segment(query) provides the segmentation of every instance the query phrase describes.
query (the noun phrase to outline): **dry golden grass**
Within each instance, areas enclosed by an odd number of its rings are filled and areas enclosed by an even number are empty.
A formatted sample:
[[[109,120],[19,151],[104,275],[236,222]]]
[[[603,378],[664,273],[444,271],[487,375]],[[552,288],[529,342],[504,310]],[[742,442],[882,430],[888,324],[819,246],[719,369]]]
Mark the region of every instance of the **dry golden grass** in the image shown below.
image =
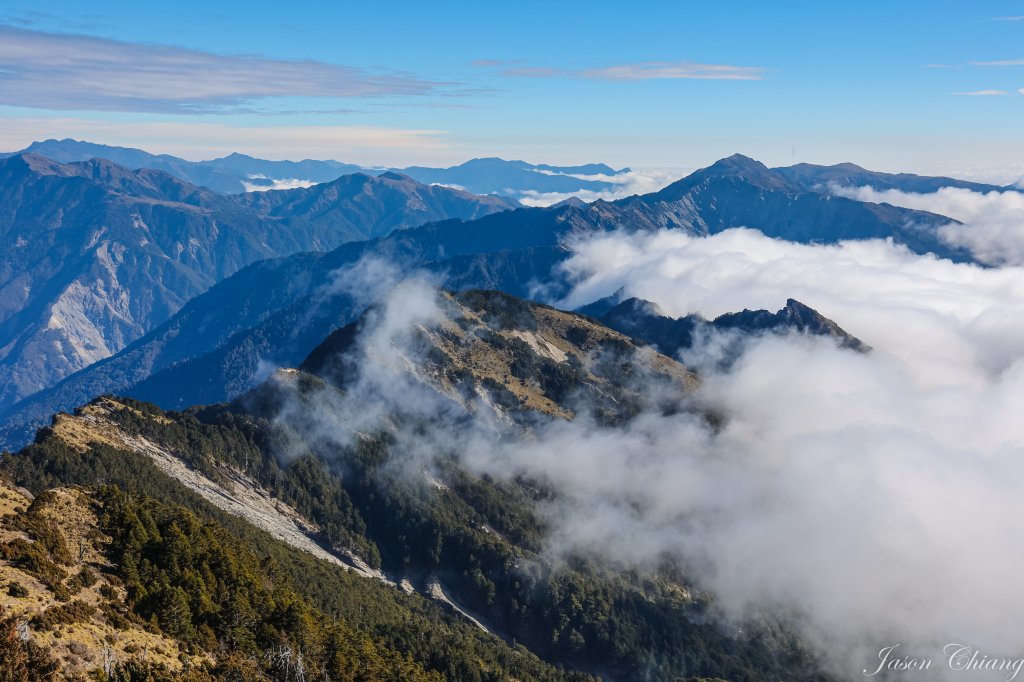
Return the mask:
[[[150,661],[164,664],[174,670],[182,668],[178,643],[135,623],[122,630],[109,623],[100,610],[106,599],[100,589],[116,593],[118,602],[124,599],[123,589],[113,584],[103,573],[106,563],[101,550],[106,539],[99,531],[95,514],[84,491],[72,488],[50,490],[34,509],[38,518],[61,535],[74,558],[71,566],[62,566],[69,573],[64,585],[73,584],[78,573],[87,567],[98,579],[92,586],[82,588],[71,598],[98,609],[86,622],[62,623],[49,629],[33,626],[32,619],[63,603],[47,586],[11,561],[0,559],[0,600],[9,615],[14,615],[29,623],[29,635],[34,642],[46,648],[62,665],[62,676],[69,677],[87,673],[102,666],[106,657],[111,656],[116,662],[144,656]],[[0,545],[18,538],[28,539],[26,533],[12,527],[16,516],[26,513],[32,501],[24,493],[0,479]],[[24,596],[13,596],[8,592],[12,583],[25,590]],[[84,430],[76,427],[73,433],[83,434]]]

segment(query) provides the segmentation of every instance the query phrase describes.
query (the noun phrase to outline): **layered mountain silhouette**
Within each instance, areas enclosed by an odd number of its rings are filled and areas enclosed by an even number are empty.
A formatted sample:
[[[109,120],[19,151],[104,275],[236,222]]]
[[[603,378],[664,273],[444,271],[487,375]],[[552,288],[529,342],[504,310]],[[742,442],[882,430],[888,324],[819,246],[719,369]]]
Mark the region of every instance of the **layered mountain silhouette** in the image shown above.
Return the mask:
[[[307,183],[330,182],[344,175],[359,173],[378,175],[388,170],[328,160],[272,161],[237,153],[214,159],[196,162],[165,154],[156,155],[139,149],[111,146],[70,139],[33,142],[19,153],[34,153],[62,163],[88,161],[94,158],[103,158],[131,169],[145,168],[164,171],[186,182],[222,193],[235,194],[258,189],[275,187],[275,181],[297,181]],[[389,169],[426,184],[438,184],[462,188],[473,193],[520,197],[530,193],[596,191],[612,190],[615,186],[606,179],[586,176],[611,176],[627,172],[629,168],[616,170],[604,164],[587,164],[576,166],[557,166],[496,158],[481,158],[448,168],[414,167]],[[12,154],[0,154],[1,158]]]
[[[815,192],[747,157],[735,155],[694,173],[656,193],[616,201],[503,211],[471,221],[438,221],[373,240],[348,243],[328,253],[307,253],[254,264],[192,300],[168,321],[122,351],[1,412],[6,443],[22,442],[53,411],[69,408],[103,392],[126,392],[171,408],[227,399],[253,387],[272,367],[296,365],[327,333],[351,322],[362,309],[348,293],[333,287],[354,264],[367,257],[388,261],[398,268],[434,270],[451,289],[492,288],[523,296],[536,292],[539,283],[545,295],[555,299],[567,290],[553,267],[569,255],[565,240],[616,229],[647,230],[670,228],[700,236],[742,225],[774,237],[808,243],[833,243],[842,239],[891,238],[915,251],[966,261],[970,254],[942,242],[937,228],[950,222],[948,217],[886,205],[872,204]],[[310,187],[302,196],[313,196],[319,189]],[[261,197],[248,197],[244,201],[263,202]]]
[[[423,185],[391,173],[373,177],[360,173],[310,188],[228,197],[184,182],[163,171],[144,169],[133,171],[103,159],[63,164],[35,154],[19,154],[0,161],[0,404],[7,404],[48,386],[67,375],[116,352],[171,316],[186,302],[253,261],[310,250],[328,250],[350,241],[379,237],[396,230],[444,218],[472,219],[514,206],[506,199],[477,196],[450,188]]]

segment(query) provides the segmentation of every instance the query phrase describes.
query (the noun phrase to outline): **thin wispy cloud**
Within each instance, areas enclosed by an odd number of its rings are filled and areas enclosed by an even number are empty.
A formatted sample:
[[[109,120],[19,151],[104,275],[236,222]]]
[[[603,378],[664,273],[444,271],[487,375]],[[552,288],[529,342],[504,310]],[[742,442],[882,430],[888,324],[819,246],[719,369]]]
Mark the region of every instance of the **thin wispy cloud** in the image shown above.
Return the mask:
[[[509,77],[540,78],[574,78],[614,81],[659,80],[762,80],[767,69],[763,67],[711,64],[687,61],[652,61],[585,69],[562,69],[553,67],[524,65],[520,62],[508,62],[497,60],[481,59],[472,63],[477,67],[499,69],[498,75]]]
[[[763,67],[755,67],[698,63],[685,61],[677,62],[647,62],[635,64],[621,65],[585,71],[581,73],[584,77],[610,80],[688,79],[707,80],[761,80],[765,71]]]
[[[535,67],[524,66],[518,67],[508,68],[502,71],[500,75],[510,77],[539,78],[547,78],[563,76],[569,77],[573,76],[572,72],[561,71],[548,67]]]
[[[958,92],[954,92],[950,94],[961,96],[1004,96],[1010,94],[1005,90],[987,89],[986,90],[982,90]]]
[[[1011,22],[1024,22],[1024,15],[1019,15],[1017,16],[1006,16],[994,17],[992,21]]]
[[[490,68],[504,66],[513,63],[508,61],[493,59],[477,59],[470,62],[470,65],[481,68]]]
[[[1005,60],[975,61],[970,62],[970,66],[1000,67],[1015,66],[1024,66],[1024,59],[1009,59]]]
[[[0,101],[20,106],[56,110],[123,111],[158,113],[216,113],[243,110],[260,113],[249,105],[256,101],[285,97],[340,98],[440,94],[450,86],[405,74],[373,73],[357,68],[310,60],[285,60],[249,55],[222,55],[174,46],[134,43],[83,35],[51,33],[0,25]]]

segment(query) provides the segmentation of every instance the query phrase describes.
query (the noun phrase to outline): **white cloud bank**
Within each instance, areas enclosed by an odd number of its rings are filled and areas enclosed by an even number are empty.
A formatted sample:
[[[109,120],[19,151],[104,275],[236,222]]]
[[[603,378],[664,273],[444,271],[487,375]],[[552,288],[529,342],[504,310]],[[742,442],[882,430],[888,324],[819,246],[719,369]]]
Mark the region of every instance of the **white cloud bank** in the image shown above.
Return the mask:
[[[682,177],[685,173],[677,169],[636,169],[612,175],[598,174],[592,175],[570,174],[577,179],[611,183],[615,187],[605,191],[582,190],[568,193],[528,191],[518,194],[515,198],[527,206],[549,206],[574,196],[588,203],[600,199],[610,201],[638,194],[644,194],[657,191]]]
[[[244,187],[246,192],[257,192],[275,190],[280,190],[302,188],[307,188],[319,183],[313,181],[293,178],[276,179],[258,175],[249,176],[249,180],[263,180],[264,182],[241,181]]]
[[[512,467],[538,468],[574,490],[577,504],[559,511],[562,537],[628,556],[665,550],[682,557],[731,614],[760,609],[789,614],[842,678],[859,679],[881,647],[902,642],[902,652],[933,656],[939,667],[929,679],[943,679],[942,645],[961,641],[991,656],[1022,657],[1020,633],[1024,631],[1024,588],[1015,574],[1024,554],[1019,541],[1024,529],[1024,331],[1024,269],[987,269],[921,257],[882,241],[811,247],[772,240],[741,228],[702,240],[675,232],[606,235],[577,244],[566,268],[578,283],[567,304],[582,303],[624,288],[627,294],[652,300],[674,315],[697,311],[710,315],[747,306],[775,308],[790,295],[818,309],[876,348],[870,356],[843,351],[824,341],[769,338],[755,345],[730,373],[707,376],[700,395],[730,417],[721,433],[709,434],[683,419],[649,417],[621,433],[566,425],[555,428],[544,448]],[[607,500],[640,500],[642,513],[630,515]],[[950,679],[975,679],[968,672],[947,672]]]
[[[1024,265],[1024,193],[1013,191],[981,193],[965,189],[948,187],[929,194],[908,193],[897,190],[878,191],[870,187],[845,188],[833,186],[832,193],[863,201],[884,203],[941,214],[959,221],[964,225],[951,224],[941,229],[941,237],[952,245],[966,247],[982,262],[993,265],[1009,264]]]

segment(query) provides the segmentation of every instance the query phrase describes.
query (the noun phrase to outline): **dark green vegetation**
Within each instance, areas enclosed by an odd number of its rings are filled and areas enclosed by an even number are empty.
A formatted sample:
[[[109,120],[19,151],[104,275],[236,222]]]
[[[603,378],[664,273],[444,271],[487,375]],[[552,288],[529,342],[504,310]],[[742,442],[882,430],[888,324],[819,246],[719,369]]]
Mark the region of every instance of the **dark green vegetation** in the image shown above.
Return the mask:
[[[112,537],[108,552],[128,593],[127,605],[135,614],[158,625],[161,631],[204,652],[227,651],[230,655],[217,658],[254,661],[252,679],[284,679],[302,667],[311,679],[356,680],[441,680],[439,672],[429,674],[409,657],[388,649],[365,632],[358,631],[341,618],[327,615],[315,607],[310,599],[296,591],[293,577],[279,566],[274,558],[257,556],[247,545],[218,523],[202,518],[180,506],[161,504],[147,498],[106,487],[97,494],[102,529]],[[226,663],[219,662],[211,672],[217,675]]]
[[[98,445],[81,454],[52,436],[3,461],[4,473],[41,492],[62,481],[93,487],[103,529],[112,539],[108,555],[129,595],[130,618],[139,618],[189,645],[193,651],[217,654],[217,665],[210,671],[216,679],[287,679],[267,664],[268,653],[302,650],[307,670],[326,670],[332,680],[396,680],[440,679],[491,680],[551,680],[584,678],[559,672],[520,647],[512,647],[455,618],[425,599],[347,572],[279,542],[234,516],[226,515],[157,470],[145,456]],[[186,426],[174,430],[198,443],[205,440],[201,433]],[[245,668],[250,676],[232,677],[226,671],[231,666]],[[60,619],[66,610],[80,617],[80,607],[61,607],[52,616]]]
[[[383,647],[409,654],[420,665],[455,679],[558,679],[562,675],[525,651],[565,666],[624,679],[669,680],[688,675],[710,675],[732,680],[806,679],[807,656],[793,638],[769,626],[753,626],[742,639],[733,639],[713,624],[704,624],[707,602],[684,595],[678,573],[669,567],[654,574],[604,563],[600,557],[574,557],[564,565],[552,565],[535,554],[544,539],[544,523],[535,513],[536,503],[553,493],[529,481],[503,485],[467,474],[450,461],[442,462],[443,490],[396,479],[389,468],[388,438],[382,435],[341,451],[310,453],[281,466],[274,455],[274,433],[265,420],[221,407],[170,415],[170,423],[146,418],[162,414],[151,406],[133,403],[140,412],[117,412],[122,428],[173,448],[196,468],[217,476],[223,462],[246,470],[279,497],[322,525],[325,544],[337,542],[360,549],[394,575],[406,575],[418,584],[436,575],[459,600],[517,646],[513,647],[443,615],[435,605],[370,580],[345,573],[273,541],[240,521],[214,510],[155,469],[145,457],[97,445],[82,455],[51,436],[5,460],[2,467],[20,483],[38,490],[60,483],[112,484],[189,506],[192,513],[144,504],[161,524],[207,536],[205,519],[216,519],[270,568],[273,584],[292,584],[314,607],[372,635]],[[209,602],[195,580],[205,572],[196,564],[214,560],[205,554],[153,545],[140,538],[119,557],[120,566],[138,566],[143,554],[163,557],[152,565],[180,567],[190,578],[139,572],[138,607],[146,618],[160,611],[180,614],[160,625],[191,642],[202,634],[211,645],[210,625],[218,642],[227,632],[194,604]],[[123,511],[107,517],[107,531],[116,537],[130,538]],[[134,497],[118,504],[137,504]]]

